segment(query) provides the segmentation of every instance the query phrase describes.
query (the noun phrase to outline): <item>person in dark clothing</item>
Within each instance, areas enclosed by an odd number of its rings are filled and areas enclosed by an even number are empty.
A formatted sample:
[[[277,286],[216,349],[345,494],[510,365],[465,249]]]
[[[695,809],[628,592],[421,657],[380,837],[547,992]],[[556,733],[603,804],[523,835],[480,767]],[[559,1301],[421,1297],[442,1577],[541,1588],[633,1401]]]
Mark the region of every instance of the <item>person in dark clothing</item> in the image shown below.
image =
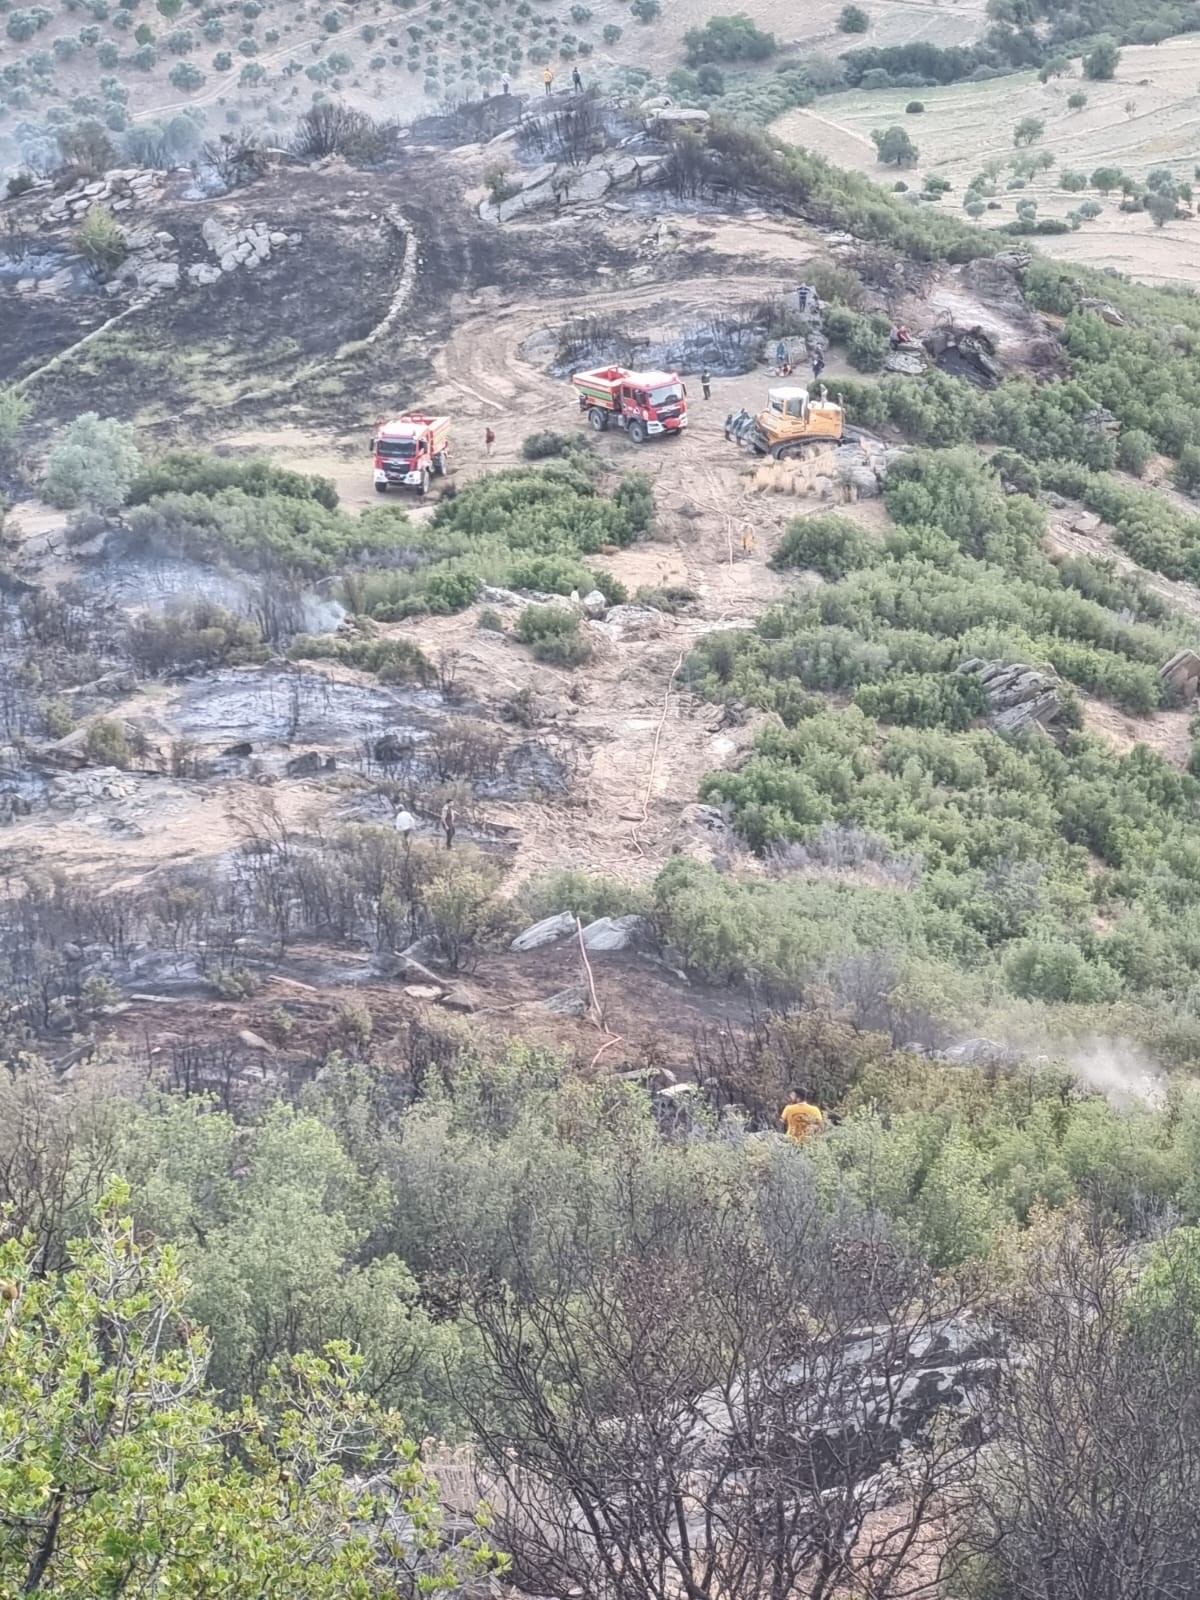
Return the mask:
[[[706,365],[700,374],[703,396],[707,400],[711,398],[711,373]]]
[[[491,457],[496,437],[493,429],[489,425],[485,431],[485,448],[487,456]]]
[[[445,837],[445,849],[451,850],[456,829],[456,818],[452,803],[448,800],[441,809],[440,821]]]
[[[812,359],[812,367],[814,379],[819,379],[824,368],[825,362],[823,352],[818,348],[814,353]]]
[[[583,86],[581,75],[577,66],[573,68],[572,81],[575,92],[582,92]]]

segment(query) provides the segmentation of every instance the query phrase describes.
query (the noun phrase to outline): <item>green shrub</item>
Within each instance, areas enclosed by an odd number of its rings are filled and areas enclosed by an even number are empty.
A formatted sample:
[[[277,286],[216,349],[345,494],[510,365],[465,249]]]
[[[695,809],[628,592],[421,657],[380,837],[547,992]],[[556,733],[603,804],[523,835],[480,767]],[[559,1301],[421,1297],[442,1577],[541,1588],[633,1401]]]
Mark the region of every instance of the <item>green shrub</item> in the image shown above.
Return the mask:
[[[87,728],[85,748],[89,760],[99,765],[127,768],[132,760],[132,752],[124,724],[116,718],[99,718]]]
[[[418,645],[412,640],[394,637],[382,638],[364,636],[349,638],[338,635],[299,635],[290,645],[289,656],[296,660],[314,659],[331,660],[373,673],[384,683],[416,683],[426,686],[436,681],[436,671]]]
[[[140,466],[140,455],[135,442],[135,430],[129,425],[88,412],[71,423],[49,453],[41,489],[43,498],[50,504],[63,509],[87,508],[105,510],[122,505]]]
[[[263,456],[218,456],[199,449],[187,448],[168,451],[140,471],[130,486],[128,504],[143,504],[157,496],[173,493],[210,495],[226,489],[237,488],[250,495],[310,499],[332,511],[338,504],[337,490],[331,480],[312,475],[301,474],[276,466]]]
[[[618,878],[607,878],[574,868],[562,868],[537,875],[523,883],[517,896],[521,915],[531,923],[565,911],[572,914],[585,924],[602,917],[614,917],[648,911],[648,898],[645,890]]]
[[[744,12],[731,16],[712,16],[703,27],[689,30],[683,35],[687,64],[694,67],[710,62],[766,59],[778,50],[778,42],[774,35],[759,29]]]
[[[942,727],[956,732],[967,728],[986,711],[986,696],[974,675],[913,673],[894,677],[881,684],[864,684],[854,691],[854,703],[865,713],[881,723],[927,728]]]
[[[564,607],[548,606],[529,606],[520,614],[515,632],[519,639],[530,646],[535,659],[553,665],[570,668],[581,665],[591,658],[591,645],[581,633],[579,615]]]
[[[925,110],[925,106],[923,102],[919,100],[912,100],[905,105],[905,114],[922,114]]]
[[[838,19],[838,30],[847,34],[861,34],[867,32],[870,25],[870,19],[868,13],[857,5],[850,4],[843,7]]]
[[[89,211],[76,236],[80,251],[96,272],[105,278],[124,262],[130,252],[126,236],[109,211],[101,205],[94,205]]]
[[[567,456],[586,447],[586,441],[577,434],[568,434],[551,431],[543,431],[526,436],[522,445],[522,454],[525,459],[530,461]]]
[[[798,517],[790,523],[769,564],[776,570],[803,568],[815,571],[828,580],[838,580],[848,572],[866,566],[876,559],[878,552],[870,539],[857,524],[837,514],[825,513],[810,517]]]

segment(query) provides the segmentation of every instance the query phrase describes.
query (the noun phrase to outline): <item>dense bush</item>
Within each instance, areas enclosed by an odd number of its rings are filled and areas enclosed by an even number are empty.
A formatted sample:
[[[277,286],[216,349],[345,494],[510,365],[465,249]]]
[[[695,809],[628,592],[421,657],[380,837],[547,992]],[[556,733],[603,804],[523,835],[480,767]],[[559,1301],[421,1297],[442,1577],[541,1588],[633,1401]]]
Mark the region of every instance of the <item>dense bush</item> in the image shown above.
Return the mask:
[[[808,568],[828,579],[841,579],[848,572],[869,564],[877,557],[877,550],[859,525],[842,516],[829,513],[797,518],[790,524],[769,563],[774,569]]]
[[[774,35],[759,29],[744,12],[731,16],[715,16],[710,18],[703,28],[694,28],[684,34],[684,46],[688,65],[695,67],[711,62],[766,59],[778,50],[778,43]]]
[[[528,606],[517,619],[516,636],[530,646],[535,659],[553,665],[573,668],[589,660],[592,653],[591,646],[581,632],[579,615],[564,606]]]
[[[185,494],[213,494],[221,490],[235,488],[252,495],[277,495],[289,498],[312,499],[332,512],[339,503],[336,490],[331,480],[281,469],[262,456],[219,456],[197,449],[179,449],[167,452],[141,469],[131,484],[127,498],[130,505],[142,504],[157,496],[174,492]]]
[[[141,458],[135,442],[135,431],[131,426],[112,419],[102,419],[94,412],[87,412],[76,418],[50,450],[42,483],[42,496],[49,503],[64,509],[87,508],[106,510],[122,506],[138,471]]]

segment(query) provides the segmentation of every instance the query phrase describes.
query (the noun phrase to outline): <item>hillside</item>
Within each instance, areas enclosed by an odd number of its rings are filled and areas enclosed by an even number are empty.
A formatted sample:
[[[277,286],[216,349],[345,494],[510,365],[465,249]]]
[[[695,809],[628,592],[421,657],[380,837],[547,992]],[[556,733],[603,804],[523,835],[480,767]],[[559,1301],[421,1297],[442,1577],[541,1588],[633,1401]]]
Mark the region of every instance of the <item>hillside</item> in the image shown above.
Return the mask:
[[[1200,1585],[1196,1523],[1200,900],[1200,305],[1191,292],[1186,8],[897,3],[715,18],[700,6],[413,3],[388,14],[163,9],[146,26],[262,43],[257,83],[233,66],[192,87],[186,139],[164,59],[123,99],[90,76],[104,44],[139,50],[137,8],[95,16],[96,40],[36,62],[56,19],[7,24],[11,184],[0,210],[0,1595],[515,1600],[762,1600],[1192,1600]],[[686,430],[645,442],[577,402],[571,374],[615,362],[686,382]],[[412,491],[381,482],[380,425],[415,410],[450,447]],[[802,383],[843,421],[842,439],[755,455],[782,419]],[[870,132],[911,126],[920,160],[885,167]],[[416,26],[418,71],[368,59]],[[1113,77],[1080,75],[1112,36]]]

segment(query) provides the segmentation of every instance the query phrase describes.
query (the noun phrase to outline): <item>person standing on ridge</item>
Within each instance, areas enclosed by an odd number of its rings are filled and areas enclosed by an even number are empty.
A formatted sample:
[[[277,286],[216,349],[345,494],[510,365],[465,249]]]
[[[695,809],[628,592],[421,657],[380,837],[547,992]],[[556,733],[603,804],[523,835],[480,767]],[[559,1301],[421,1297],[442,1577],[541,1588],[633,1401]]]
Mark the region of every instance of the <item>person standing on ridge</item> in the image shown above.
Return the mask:
[[[543,72],[543,79],[545,94],[548,97],[552,95],[552,88],[554,79],[554,75],[548,63]]]
[[[703,397],[706,401],[711,398],[711,375],[707,364],[702,370],[700,377],[702,387]]]
[[[485,431],[485,448],[487,457],[491,458],[496,436],[494,431],[489,425]]]
[[[583,84],[580,72],[577,65],[573,68],[572,79],[573,87],[576,93],[582,92],[583,88]]]

